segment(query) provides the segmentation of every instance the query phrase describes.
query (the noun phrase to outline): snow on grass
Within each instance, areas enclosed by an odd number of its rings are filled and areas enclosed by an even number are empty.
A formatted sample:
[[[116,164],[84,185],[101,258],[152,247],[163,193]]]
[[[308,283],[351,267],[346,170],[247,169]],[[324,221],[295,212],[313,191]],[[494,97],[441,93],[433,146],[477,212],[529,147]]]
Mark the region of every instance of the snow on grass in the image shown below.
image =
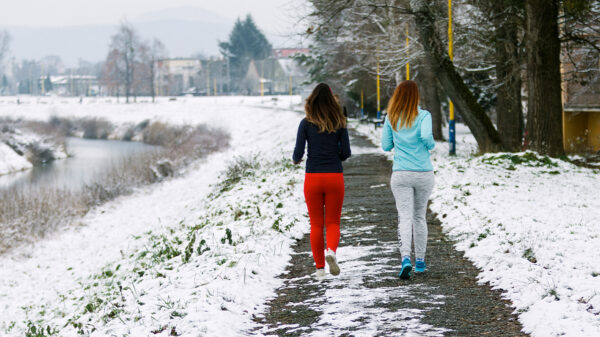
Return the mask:
[[[457,157],[448,157],[448,143],[438,142],[432,156],[436,178],[436,184],[432,198],[431,209],[438,214],[446,233],[457,242],[456,248],[462,251],[481,271],[479,278],[481,282],[488,282],[495,288],[502,289],[506,298],[512,301],[526,332],[536,336],[600,336],[600,268],[597,249],[600,245],[600,182],[598,170],[578,167],[570,163],[537,155],[533,152],[475,155],[477,143],[462,124],[457,133]],[[372,126],[354,124],[357,130],[380,145],[380,129],[374,130]]]
[[[88,335],[169,335],[173,330],[179,334],[234,335],[250,327],[251,317],[260,305],[259,299],[266,298],[279,283],[273,278],[283,270],[289,258],[293,238],[300,238],[306,230],[303,208],[297,206],[302,203],[301,183],[303,174],[301,168],[292,166],[287,158],[277,161],[267,161],[257,156],[250,159],[252,165],[240,175],[227,175],[212,188],[212,192],[191,216],[129,238],[134,242],[130,249],[120,252],[122,257],[112,261],[89,276],[78,280],[79,286],[57,295],[60,300],[31,306],[26,309],[27,320],[39,327],[59,331],[61,336]]]
[[[24,170],[31,168],[32,164],[28,161],[24,157],[17,154],[14,150],[4,143],[0,143],[0,175],[2,175]]]
[[[29,131],[22,131],[21,129],[15,128],[11,121],[0,121],[0,176],[25,170],[32,168],[34,164],[43,164],[49,161],[67,158],[67,153],[63,143],[54,139],[49,139]]]
[[[176,124],[207,124],[226,129],[232,137],[230,150],[211,155],[190,167],[183,177],[140,189],[135,195],[119,198],[93,210],[76,224],[36,244],[16,250],[0,258],[0,334],[21,335],[40,329],[63,336],[76,335],[81,332],[99,336],[118,334],[166,336],[173,332],[189,335],[236,335],[252,326],[251,314],[260,310],[266,297],[271,296],[279,281],[274,277],[282,271],[289,258],[291,242],[307,230],[301,187],[302,167],[291,167],[287,159],[293,148],[295,131],[302,116],[289,110],[290,102],[286,97],[276,101],[257,98],[226,97],[218,99],[191,99],[175,102],[162,102],[155,105],[56,104],[65,109],[53,109],[52,104],[31,104],[22,111],[15,105],[0,106],[0,115],[22,114],[28,118],[48,119],[51,115],[101,116],[117,124],[153,119]]]

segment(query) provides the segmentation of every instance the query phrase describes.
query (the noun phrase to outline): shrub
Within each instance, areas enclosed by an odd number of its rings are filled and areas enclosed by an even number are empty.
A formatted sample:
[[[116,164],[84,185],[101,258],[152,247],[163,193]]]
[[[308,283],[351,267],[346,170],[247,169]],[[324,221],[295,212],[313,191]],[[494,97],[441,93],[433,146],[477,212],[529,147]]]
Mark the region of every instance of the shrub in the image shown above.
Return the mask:
[[[143,142],[147,144],[162,146],[169,146],[176,145],[178,140],[180,140],[187,132],[186,127],[180,127],[170,126],[162,122],[153,122],[143,129],[142,136]]]
[[[230,191],[242,178],[254,175],[255,171],[261,166],[257,159],[256,155],[248,158],[242,157],[235,157],[233,161],[229,163],[228,167],[225,173],[225,178],[220,184],[221,188],[221,192]]]

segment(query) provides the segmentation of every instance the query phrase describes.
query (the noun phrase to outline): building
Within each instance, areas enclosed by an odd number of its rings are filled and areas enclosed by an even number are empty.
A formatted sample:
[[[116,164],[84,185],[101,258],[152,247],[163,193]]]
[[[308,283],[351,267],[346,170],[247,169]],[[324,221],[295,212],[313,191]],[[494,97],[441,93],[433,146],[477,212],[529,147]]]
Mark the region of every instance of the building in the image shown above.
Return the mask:
[[[227,62],[222,58],[213,57],[209,59],[185,58],[166,59],[157,61],[156,68],[155,81],[157,95],[167,96],[174,95],[214,95],[221,94],[228,91],[227,80]]]
[[[242,84],[243,93],[251,95],[258,95],[262,94],[271,95],[286,95],[296,93],[303,89],[304,83],[308,78],[306,71],[300,66],[293,56],[299,53],[307,54],[309,49],[275,49],[273,52],[273,57],[263,60],[251,60],[245,77]]]
[[[177,58],[173,59],[165,59],[157,61],[156,68],[155,80],[157,95],[179,95],[196,92],[196,81],[202,70],[202,60],[194,58]]]
[[[563,114],[563,145],[566,153],[600,152],[600,73],[597,69],[582,73],[577,72],[572,62],[576,62],[581,63],[581,59],[574,60],[570,59],[569,61],[563,60],[562,66],[563,80],[562,86]]]
[[[100,94],[100,90],[98,78],[97,76],[89,75],[62,75],[58,76],[50,76],[51,90],[48,88],[44,88],[44,92],[40,92],[43,94],[50,92],[62,96],[95,96]],[[46,77],[40,77],[39,81],[41,88],[41,83],[45,81]]]
[[[273,49],[273,53],[274,57],[278,59],[285,58],[290,58],[298,54],[301,54],[308,55],[310,51],[308,48],[283,48],[279,49]]]

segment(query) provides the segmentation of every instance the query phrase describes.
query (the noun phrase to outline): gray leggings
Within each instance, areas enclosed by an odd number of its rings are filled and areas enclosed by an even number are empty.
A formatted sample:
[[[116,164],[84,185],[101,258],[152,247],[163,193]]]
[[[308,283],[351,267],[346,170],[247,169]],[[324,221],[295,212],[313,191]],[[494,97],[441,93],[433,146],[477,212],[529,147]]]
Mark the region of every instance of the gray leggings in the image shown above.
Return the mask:
[[[398,212],[398,234],[401,256],[410,256],[412,248],[413,231],[414,232],[415,252],[415,258],[425,258],[428,231],[427,227],[426,218],[427,203],[434,186],[434,175],[433,171],[393,171],[391,179],[391,188],[395,199]]]

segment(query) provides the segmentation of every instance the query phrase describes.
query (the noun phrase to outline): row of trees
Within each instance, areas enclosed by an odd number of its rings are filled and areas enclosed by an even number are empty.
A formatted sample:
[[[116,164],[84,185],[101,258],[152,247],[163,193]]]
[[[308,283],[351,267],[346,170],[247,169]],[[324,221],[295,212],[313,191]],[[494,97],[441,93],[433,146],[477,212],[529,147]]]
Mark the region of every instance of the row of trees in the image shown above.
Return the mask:
[[[10,57],[10,49],[11,37],[7,30],[0,30],[0,95],[15,94],[44,94],[53,90],[53,84],[50,77],[61,75],[71,78],[76,78],[82,76],[94,76],[99,73],[101,65],[97,63],[93,63],[80,59],[78,65],[72,68],[66,68],[63,63],[60,57],[55,55],[49,55],[38,60],[30,59],[24,59],[17,62],[14,58]],[[88,90],[90,86],[89,80],[85,85],[73,88],[71,94],[87,93],[89,91],[82,87],[86,86]]]
[[[159,40],[155,38],[151,41],[146,41],[142,39],[134,28],[128,22],[123,22],[119,27],[117,33],[111,37],[110,48],[102,70],[101,83],[108,89],[110,93],[117,96],[124,93],[127,104],[132,95],[135,100],[138,93],[143,92],[149,92],[154,102],[156,96],[155,79],[157,61],[166,57],[166,50],[163,43]]]
[[[356,100],[363,89],[371,93],[378,62],[381,70],[385,99],[395,85],[405,77],[407,62],[411,65],[411,77],[419,82],[424,100],[423,104],[432,112],[435,137],[441,140],[442,107],[447,96],[452,100],[477,141],[481,152],[522,150],[524,140],[532,150],[555,156],[563,154],[561,118],[561,55],[579,65],[573,76],[583,76],[598,70],[598,33],[600,29],[600,6],[598,0],[454,0],[455,53],[452,61],[448,53],[448,9],[446,0],[427,1],[421,0],[311,0],[314,10],[309,17],[311,25],[307,32],[313,39],[312,56],[302,60],[309,68],[314,81],[328,80],[347,92]],[[524,90],[527,94],[527,112],[525,121],[521,94]]]
[[[69,76],[90,75],[98,77],[101,91],[110,95],[125,96],[128,103],[132,97],[136,101],[137,95],[152,95],[153,102],[157,93],[156,80],[158,61],[167,57],[166,47],[159,39],[145,40],[130,23],[125,21],[120,24],[115,34],[111,36],[107,55],[104,61],[95,65],[81,60],[78,68],[66,69],[57,56],[49,56],[40,60],[23,60],[18,63],[13,62],[9,76],[2,67],[9,50],[10,36],[7,31],[0,30],[0,93],[41,94],[50,90],[52,84],[45,80],[48,76],[62,75]],[[197,86],[207,85],[207,93],[212,87],[212,80],[218,76],[221,90],[229,92],[242,92],[244,88],[243,81],[251,60],[262,61],[271,56],[272,48],[264,34],[259,30],[251,16],[236,21],[227,41],[219,42],[220,50],[226,61],[203,62],[206,74],[196,74],[188,80]],[[169,78],[164,80],[170,86],[173,79]],[[205,78],[210,75],[211,83],[207,84]],[[203,59],[199,54],[197,57]]]
[[[132,95],[134,100],[138,92],[150,93],[154,101],[156,95],[155,80],[157,69],[157,61],[166,57],[166,50],[162,42],[157,39],[150,41],[144,41],[129,23],[123,22],[119,27],[117,33],[111,37],[110,48],[102,70],[101,83],[114,95],[125,94],[127,103]],[[272,47],[263,33],[259,30],[251,16],[249,14],[244,20],[238,19],[234,25],[228,41],[218,42],[222,54],[227,61],[227,90],[231,92],[239,92],[242,88],[242,83],[251,60],[264,60],[271,55]]]
[[[10,36],[6,30],[1,30],[0,33],[0,89],[0,93],[5,92],[8,86],[8,80],[4,71],[4,60],[8,51],[10,40]]]

